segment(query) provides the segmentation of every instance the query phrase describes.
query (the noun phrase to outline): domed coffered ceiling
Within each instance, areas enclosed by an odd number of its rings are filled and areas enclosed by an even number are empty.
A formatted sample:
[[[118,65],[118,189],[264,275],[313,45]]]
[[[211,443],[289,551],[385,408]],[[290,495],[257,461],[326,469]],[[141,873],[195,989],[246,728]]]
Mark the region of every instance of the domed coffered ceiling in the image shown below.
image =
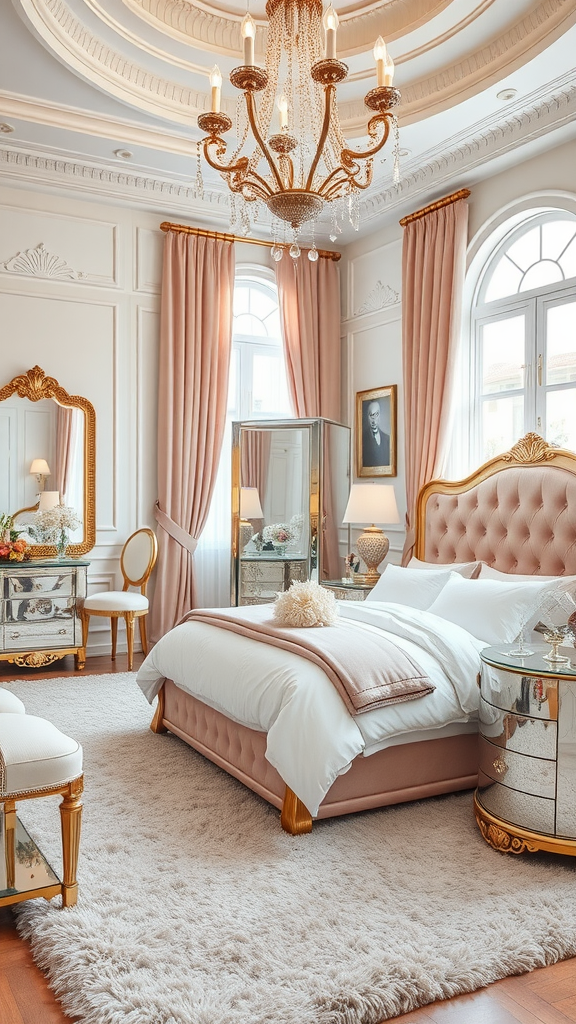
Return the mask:
[[[227,80],[231,70],[243,62],[240,25],[247,8],[245,0],[11,0],[3,0],[0,52],[0,158],[5,172],[21,181],[102,193],[111,199],[133,198],[165,213],[225,225],[228,218],[228,188],[216,173],[205,174],[204,196],[195,193],[197,116],[210,108],[209,70],[217,62],[223,74],[222,109],[236,122],[237,92]],[[339,16],[338,57],[350,67],[347,80],[338,87],[339,114],[345,136],[354,142],[364,135],[368,118],[363,96],[375,85],[373,46],[379,34],[385,39],[396,66],[395,83],[403,94],[399,114],[402,157],[400,186],[392,185],[390,152],[377,161],[374,184],[361,203],[361,230],[374,229],[374,218],[412,205],[486,174],[492,161],[509,162],[575,135],[576,94],[576,3],[564,0],[332,0]],[[256,22],[256,63],[263,64],[267,33],[265,0],[250,0],[250,11]]]

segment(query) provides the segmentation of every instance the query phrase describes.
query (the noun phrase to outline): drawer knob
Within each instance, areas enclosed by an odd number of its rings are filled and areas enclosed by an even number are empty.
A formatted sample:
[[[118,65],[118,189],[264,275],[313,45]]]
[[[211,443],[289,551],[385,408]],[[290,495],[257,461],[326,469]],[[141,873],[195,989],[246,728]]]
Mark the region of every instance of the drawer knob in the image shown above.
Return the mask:
[[[503,758],[500,754],[493,762],[493,767],[495,771],[498,775],[503,775],[508,771],[508,766]]]
[[[62,628],[58,631],[59,635],[65,635],[66,633],[66,629],[64,628]]]
[[[18,632],[12,632],[10,636],[11,639],[17,639],[20,637],[20,633]]]

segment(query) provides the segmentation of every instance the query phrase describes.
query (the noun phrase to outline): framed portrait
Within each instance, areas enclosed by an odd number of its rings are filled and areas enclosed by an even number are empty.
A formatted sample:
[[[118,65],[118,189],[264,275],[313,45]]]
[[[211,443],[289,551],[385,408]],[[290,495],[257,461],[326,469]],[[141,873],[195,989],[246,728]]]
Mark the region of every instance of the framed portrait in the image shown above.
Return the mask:
[[[356,393],[356,476],[361,477],[376,477],[397,476],[397,385],[392,385]]]

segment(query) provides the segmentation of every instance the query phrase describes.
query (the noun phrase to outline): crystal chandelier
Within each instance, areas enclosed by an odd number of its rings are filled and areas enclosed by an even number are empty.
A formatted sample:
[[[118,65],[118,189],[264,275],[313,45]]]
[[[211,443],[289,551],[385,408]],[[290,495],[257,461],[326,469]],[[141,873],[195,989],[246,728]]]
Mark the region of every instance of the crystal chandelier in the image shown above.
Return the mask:
[[[232,85],[243,92],[245,104],[237,103],[237,147],[226,163],[227,144],[222,136],[232,128],[232,120],[220,110],[222,77],[216,66],[211,73],[211,111],[198,116],[198,125],[205,135],[201,143],[207,163],[224,177],[233,196],[239,196],[249,204],[263,203],[273,216],[275,242],[272,253],[275,260],[282,258],[287,231],[292,231],[291,257],[300,256],[298,237],[302,225],[311,223],[329,206],[332,213],[332,240],[338,232],[336,210],[347,202],[352,223],[357,215],[359,193],[371,185],[374,156],[384,147],[393,126],[397,138],[397,122],[392,110],[400,101],[400,92],[392,86],[394,65],[380,36],[374,48],[378,84],[365,96],[365,105],[374,112],[367,123],[368,147],[360,152],[348,147],[341,130],[336,102],[336,86],[347,78],[348,66],[336,58],[336,35],[339,19],[331,5],[322,16],[322,0],[267,0],[266,11],[269,21],[264,70],[255,64],[254,51],[256,24],[248,12],[242,23],[244,63],[229,74]],[[309,259],[319,258],[313,239]],[[245,227],[250,221],[244,212]],[[256,105],[256,93],[262,95]]]

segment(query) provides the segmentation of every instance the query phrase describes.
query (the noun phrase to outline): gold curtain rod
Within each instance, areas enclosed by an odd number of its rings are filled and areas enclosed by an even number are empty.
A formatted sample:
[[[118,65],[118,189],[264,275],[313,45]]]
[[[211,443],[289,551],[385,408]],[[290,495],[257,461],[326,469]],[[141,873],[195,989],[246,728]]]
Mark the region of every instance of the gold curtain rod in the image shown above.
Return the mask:
[[[423,217],[430,213],[463,199],[468,198],[471,193],[469,189],[463,188],[452,194],[429,205],[401,219],[398,223],[403,227],[415,220]]]
[[[160,229],[165,232],[170,231],[213,238],[225,241],[236,242],[258,245],[272,248],[275,243],[262,239],[241,237],[233,234],[220,232],[167,222],[161,222]],[[341,260],[341,253],[333,251],[318,249],[318,253],[320,257],[337,261]]]

